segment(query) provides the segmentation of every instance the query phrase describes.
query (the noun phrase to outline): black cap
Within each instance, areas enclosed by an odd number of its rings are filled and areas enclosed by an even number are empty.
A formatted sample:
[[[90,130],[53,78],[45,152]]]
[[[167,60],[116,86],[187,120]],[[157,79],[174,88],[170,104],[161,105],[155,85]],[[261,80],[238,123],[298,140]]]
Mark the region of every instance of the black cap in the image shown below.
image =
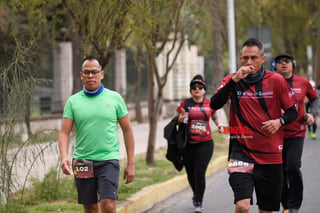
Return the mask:
[[[276,61],[281,58],[288,58],[292,60],[294,60],[293,56],[290,54],[286,53],[282,53],[278,55],[273,59]]]
[[[204,81],[202,76],[198,74],[199,75],[195,75],[191,81],[190,83],[190,87],[194,84],[199,84],[203,85],[205,90],[206,90],[206,85]]]

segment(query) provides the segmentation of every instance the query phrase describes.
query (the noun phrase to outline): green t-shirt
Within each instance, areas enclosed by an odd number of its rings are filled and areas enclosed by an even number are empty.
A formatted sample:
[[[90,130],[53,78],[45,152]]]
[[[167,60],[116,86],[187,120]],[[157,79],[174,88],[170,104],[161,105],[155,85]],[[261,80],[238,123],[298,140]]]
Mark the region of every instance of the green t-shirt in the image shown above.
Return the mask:
[[[70,97],[67,102],[64,109],[63,118],[68,118],[74,120],[74,123],[76,131],[76,135],[75,150],[73,154],[73,158],[95,160],[100,161],[102,160],[119,159],[119,152],[120,144],[118,134],[118,119],[123,117],[129,113],[123,99],[117,92],[104,88],[103,92],[96,96],[86,96],[83,91],[78,92]]]

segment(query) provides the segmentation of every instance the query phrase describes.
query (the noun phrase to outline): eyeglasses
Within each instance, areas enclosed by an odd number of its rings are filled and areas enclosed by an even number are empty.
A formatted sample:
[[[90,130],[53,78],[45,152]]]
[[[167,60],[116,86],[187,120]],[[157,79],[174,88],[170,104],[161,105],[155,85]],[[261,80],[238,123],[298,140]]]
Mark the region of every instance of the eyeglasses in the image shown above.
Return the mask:
[[[284,61],[286,64],[293,62],[292,61],[292,60],[287,58],[283,59],[281,59],[277,60],[277,64],[283,64]]]
[[[83,75],[88,76],[91,74],[94,76],[101,72],[101,70],[91,70],[93,71],[86,70],[82,70]]]
[[[194,90],[198,89],[201,90],[205,88],[202,86],[192,86],[191,89]]]

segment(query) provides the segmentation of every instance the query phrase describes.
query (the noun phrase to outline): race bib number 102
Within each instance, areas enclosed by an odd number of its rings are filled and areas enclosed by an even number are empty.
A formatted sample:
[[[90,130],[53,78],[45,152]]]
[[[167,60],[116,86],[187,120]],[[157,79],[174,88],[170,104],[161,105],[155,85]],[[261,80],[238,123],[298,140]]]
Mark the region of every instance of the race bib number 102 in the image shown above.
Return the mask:
[[[75,176],[75,177],[80,178],[90,178],[94,177],[93,166],[93,162],[89,160],[81,159],[73,159],[72,168],[73,168],[73,172]]]

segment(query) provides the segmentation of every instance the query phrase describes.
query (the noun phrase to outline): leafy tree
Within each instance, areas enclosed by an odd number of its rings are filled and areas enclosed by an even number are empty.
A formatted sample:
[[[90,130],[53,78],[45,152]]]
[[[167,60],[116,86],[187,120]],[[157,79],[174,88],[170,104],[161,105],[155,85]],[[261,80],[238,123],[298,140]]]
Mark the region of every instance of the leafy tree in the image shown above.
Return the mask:
[[[69,14],[69,21],[71,24],[72,28],[68,29],[71,31],[73,43],[73,48],[75,53],[74,57],[77,64],[76,66],[74,62],[74,86],[75,84],[74,92],[81,88],[79,84],[80,80],[79,73],[81,63],[79,60],[82,54],[82,58],[87,54],[97,54],[100,58],[101,64],[103,68],[107,66],[110,60],[114,55],[116,49],[120,49],[124,47],[124,44],[130,33],[125,31],[126,27],[125,23],[128,11],[132,3],[130,0],[108,0],[110,1],[98,0],[93,2],[84,0],[77,1],[71,0],[62,0],[63,5],[67,10]]]
[[[41,11],[43,6],[43,2],[37,1],[2,1],[0,5],[0,13],[1,31],[0,36],[4,39],[0,47],[1,54],[0,73],[0,97],[1,112],[0,162],[1,160],[0,169],[1,174],[0,187],[1,203],[6,205],[10,199],[11,193],[14,189],[14,183],[15,177],[14,170],[14,165],[18,161],[16,157],[21,153],[23,147],[29,143],[20,143],[21,139],[15,138],[17,133],[16,128],[25,119],[29,138],[32,134],[30,128],[30,107],[31,91],[37,84],[41,83],[41,79],[37,78],[43,64],[43,57],[39,57],[43,52],[39,45],[42,36],[46,33],[42,27],[46,21]],[[13,144],[19,148],[12,150]]]
[[[272,54],[277,54],[280,52],[288,52],[294,55],[298,63],[298,71],[306,72],[308,64],[306,49],[307,45],[312,45],[316,50],[319,49],[319,43],[317,43],[315,33],[312,33],[314,29],[319,29],[319,1],[305,1],[293,0],[289,2],[284,0],[278,1],[271,1],[263,0],[259,1],[253,0],[240,0],[236,2],[236,14],[238,39],[242,41],[246,38],[246,31],[249,26],[270,26],[272,30]],[[316,67],[316,75],[319,71],[319,67]]]
[[[148,145],[147,150],[146,161],[148,165],[153,165],[154,163],[155,135],[156,137],[157,123],[162,105],[163,93],[163,89],[166,83],[169,72],[171,71],[182,46],[186,39],[196,27],[196,19],[192,18],[194,14],[192,10],[196,2],[189,2],[185,4],[184,0],[166,1],[155,0],[153,1],[144,1],[136,2],[134,11],[138,13],[143,10],[144,12],[143,16],[136,14],[133,15],[140,18],[136,19],[133,31],[136,37],[142,39],[145,48],[147,52],[148,62],[148,104],[149,126]],[[158,70],[156,63],[157,57],[164,52],[165,61],[166,61],[164,71]]]

